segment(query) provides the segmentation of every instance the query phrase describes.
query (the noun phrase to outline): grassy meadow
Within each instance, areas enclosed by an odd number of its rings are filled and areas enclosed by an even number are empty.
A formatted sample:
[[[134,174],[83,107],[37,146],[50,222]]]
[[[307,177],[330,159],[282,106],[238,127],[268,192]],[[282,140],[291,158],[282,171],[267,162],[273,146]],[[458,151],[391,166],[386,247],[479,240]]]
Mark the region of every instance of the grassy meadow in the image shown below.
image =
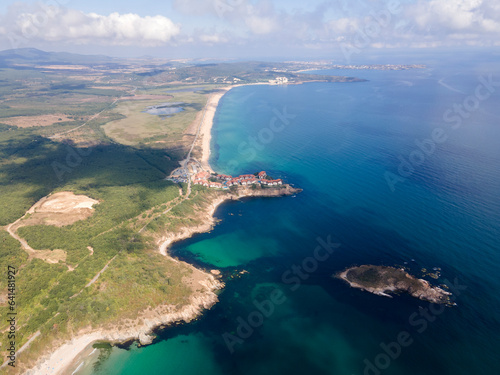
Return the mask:
[[[148,96],[153,97],[169,94],[170,98],[139,100],[127,100],[117,103],[110,113],[119,115],[120,119],[108,122],[103,128],[108,137],[121,144],[137,146],[145,146],[153,148],[165,148],[169,150],[180,159],[188,149],[193,140],[198,124],[196,120],[208,99],[208,94],[203,90],[208,87],[199,87],[200,91],[176,91],[179,87],[163,86],[148,90],[140,90],[136,94],[142,97]],[[167,103],[182,103],[175,107],[182,107],[181,112],[166,116],[153,115],[145,112],[148,107],[161,105]]]

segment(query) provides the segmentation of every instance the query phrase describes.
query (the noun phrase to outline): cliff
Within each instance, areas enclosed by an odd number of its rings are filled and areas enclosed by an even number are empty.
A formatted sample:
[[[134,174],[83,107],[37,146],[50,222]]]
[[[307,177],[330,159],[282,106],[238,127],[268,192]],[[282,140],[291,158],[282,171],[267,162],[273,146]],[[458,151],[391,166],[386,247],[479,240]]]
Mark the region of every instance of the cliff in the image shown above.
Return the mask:
[[[174,232],[169,232],[164,234],[158,238],[156,243],[159,248],[161,254],[167,255],[167,250],[172,243],[192,237],[193,235],[210,231],[215,226],[215,220],[213,216],[218,206],[224,202],[230,200],[237,200],[242,198],[261,197],[277,197],[294,195],[301,192],[303,189],[295,188],[287,184],[279,186],[262,188],[260,185],[250,186],[239,186],[232,191],[221,191],[212,201],[212,202],[204,207],[199,207],[196,213],[197,218],[201,219],[202,224],[184,227]]]

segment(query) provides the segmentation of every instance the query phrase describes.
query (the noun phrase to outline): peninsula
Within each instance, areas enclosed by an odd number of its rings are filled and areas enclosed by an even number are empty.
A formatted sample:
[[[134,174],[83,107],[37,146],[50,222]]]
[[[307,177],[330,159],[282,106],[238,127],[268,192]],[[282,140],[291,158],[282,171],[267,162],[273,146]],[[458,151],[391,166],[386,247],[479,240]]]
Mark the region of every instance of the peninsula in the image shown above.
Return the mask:
[[[377,295],[391,297],[390,293],[398,293],[402,292],[407,293],[416,298],[433,303],[440,304],[452,305],[450,298],[450,293],[438,287],[432,286],[425,280],[416,278],[402,269],[384,266],[366,265],[355,267],[351,267],[333,276],[345,281],[352,287],[361,289]]]
[[[118,344],[134,340],[145,346],[153,341],[155,328],[194,320],[215,304],[224,285],[218,270],[201,270],[172,256],[168,250],[172,243],[212,229],[216,223],[213,212],[224,201],[255,197],[284,197],[301,192],[277,176],[269,177],[265,171],[244,171],[236,177],[214,172],[209,163],[211,128],[220,98],[232,88],[245,84],[296,84],[319,80],[323,77],[269,71],[255,64],[223,64],[215,66],[184,66],[143,75],[141,63],[130,62],[120,67],[106,64],[87,66],[48,66],[37,58],[41,51],[23,50],[11,55],[3,53],[6,65],[19,54],[26,55],[22,82],[2,71],[0,77],[19,88],[14,98],[7,91],[0,93],[5,108],[0,126],[0,151],[6,158],[0,169],[9,185],[0,192],[0,241],[4,255],[0,260],[5,269],[9,266],[15,270],[20,309],[16,311],[18,323],[12,358],[1,360],[0,373],[50,375],[73,373],[97,341]],[[326,82],[357,82],[345,77],[325,77]],[[212,79],[215,71],[231,72],[226,79]],[[2,331],[8,329],[6,309],[2,309]],[[175,107],[167,114],[147,108]],[[0,341],[2,348],[10,345],[5,334]],[[1,295],[0,306],[7,306],[7,296]],[[33,100],[33,90],[40,94]]]

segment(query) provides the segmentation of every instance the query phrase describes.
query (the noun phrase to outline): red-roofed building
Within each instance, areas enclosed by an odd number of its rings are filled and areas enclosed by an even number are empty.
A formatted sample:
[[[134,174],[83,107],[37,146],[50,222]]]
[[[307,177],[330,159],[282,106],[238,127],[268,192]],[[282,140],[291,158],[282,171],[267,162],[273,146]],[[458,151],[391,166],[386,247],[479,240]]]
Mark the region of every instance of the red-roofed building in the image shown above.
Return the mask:
[[[208,181],[206,180],[200,179],[196,179],[194,182],[195,185],[202,185],[208,187],[209,185]]]
[[[203,171],[195,175],[193,179],[195,185],[202,185],[207,187],[223,189],[227,189],[231,186],[238,185],[244,185],[246,186],[254,184],[258,184],[267,185],[271,186],[282,185],[282,180],[278,179],[274,180],[266,179],[267,175],[265,171],[260,171],[256,177],[256,175],[248,174],[241,175],[237,177],[233,177],[229,175],[219,174],[216,177],[222,182],[210,181],[207,180],[213,175],[207,172]]]
[[[255,177],[254,175],[250,174],[244,174],[246,175],[241,175],[237,178],[244,180],[254,179]]]
[[[267,184],[272,186],[281,185],[282,185],[282,181],[281,179],[278,179],[274,180],[267,180]]]
[[[209,184],[210,187],[218,188],[222,188],[223,185],[221,183],[217,182],[210,182],[210,186]]]
[[[198,173],[195,175],[196,180],[197,179],[208,179],[210,177],[210,173],[205,171],[202,171]]]

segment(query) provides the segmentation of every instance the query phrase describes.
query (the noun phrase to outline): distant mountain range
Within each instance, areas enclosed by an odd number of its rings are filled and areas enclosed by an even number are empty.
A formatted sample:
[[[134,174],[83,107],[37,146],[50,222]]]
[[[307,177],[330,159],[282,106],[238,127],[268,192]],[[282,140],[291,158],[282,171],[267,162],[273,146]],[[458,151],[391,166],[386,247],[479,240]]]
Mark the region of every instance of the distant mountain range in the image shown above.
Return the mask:
[[[63,64],[71,65],[80,64],[85,65],[94,64],[115,62],[117,59],[108,56],[100,55],[85,55],[62,52],[47,52],[33,48],[23,48],[19,49],[13,49],[0,51],[0,67],[6,67],[20,64],[37,65],[58,64],[65,65]]]

